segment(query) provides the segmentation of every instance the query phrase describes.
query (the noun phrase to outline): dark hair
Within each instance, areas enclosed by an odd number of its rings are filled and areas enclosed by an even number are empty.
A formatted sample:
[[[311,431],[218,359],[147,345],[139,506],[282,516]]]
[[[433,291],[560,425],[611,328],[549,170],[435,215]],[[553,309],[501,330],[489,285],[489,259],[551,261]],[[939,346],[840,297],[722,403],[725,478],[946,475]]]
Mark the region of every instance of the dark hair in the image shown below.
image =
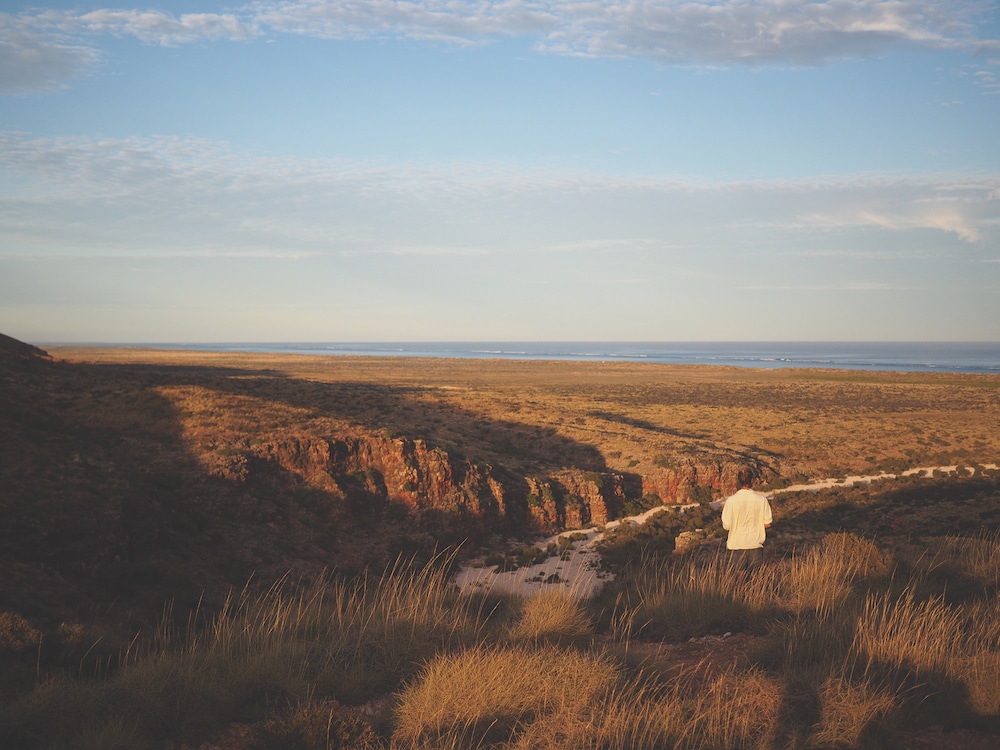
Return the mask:
[[[755,475],[752,469],[748,467],[741,467],[738,472],[737,479],[740,488],[748,488],[752,486]]]

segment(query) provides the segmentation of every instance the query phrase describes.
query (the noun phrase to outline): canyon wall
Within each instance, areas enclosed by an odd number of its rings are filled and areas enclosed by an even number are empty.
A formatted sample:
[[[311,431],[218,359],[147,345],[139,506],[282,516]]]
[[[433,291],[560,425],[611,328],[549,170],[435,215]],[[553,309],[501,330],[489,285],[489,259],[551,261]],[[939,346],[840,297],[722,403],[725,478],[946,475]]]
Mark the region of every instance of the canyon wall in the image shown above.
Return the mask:
[[[416,512],[437,510],[510,532],[537,531],[548,532],[603,525],[643,506],[688,502],[735,491],[740,464],[726,461],[703,464],[688,462],[676,468],[658,468],[646,474],[565,468],[548,476],[526,476],[506,468],[451,455],[441,448],[428,445],[425,441],[358,432],[339,436],[298,438],[261,443],[227,456],[212,469],[215,475],[241,483],[274,472],[289,472],[314,487],[354,505],[382,506],[394,502]]]

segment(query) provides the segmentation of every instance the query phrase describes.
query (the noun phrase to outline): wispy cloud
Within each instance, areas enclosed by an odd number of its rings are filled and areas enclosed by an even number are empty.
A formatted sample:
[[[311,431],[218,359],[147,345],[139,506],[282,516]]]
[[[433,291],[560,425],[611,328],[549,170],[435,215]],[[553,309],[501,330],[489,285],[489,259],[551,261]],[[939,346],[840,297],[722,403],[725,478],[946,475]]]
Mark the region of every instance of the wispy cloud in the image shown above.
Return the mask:
[[[966,6],[954,3],[912,2],[889,2],[881,0],[846,0],[823,2],[804,0],[753,2],[746,0],[726,0],[714,2],[563,3],[560,23],[541,43],[542,49],[569,54],[629,57],[639,55],[682,64],[815,65],[845,58],[868,56],[899,45],[947,47],[970,43],[975,37]]]
[[[969,190],[962,198],[934,197],[889,201],[882,196],[881,207],[844,206],[839,211],[831,213],[818,213],[803,217],[803,224],[819,228],[871,227],[891,231],[903,231],[925,229],[951,233],[969,243],[979,242],[983,237],[986,214],[997,209],[989,195],[981,190]]]
[[[34,17],[16,17],[6,14],[0,14],[0,94],[24,91],[45,91],[59,88],[81,72],[94,68],[102,58],[102,53],[97,49],[82,43],[70,40],[66,35],[54,34],[49,29],[41,28]]]
[[[95,68],[103,57],[97,41],[99,36],[131,37],[148,44],[173,45],[216,40],[245,40],[260,34],[251,15],[192,13],[175,16],[162,10],[99,9],[88,12],[46,10],[25,12],[19,15],[0,13],[0,93],[54,89],[64,85],[75,76]]]
[[[983,92],[990,95],[1000,95],[1000,46],[996,46],[992,51],[996,58],[989,60],[985,66],[975,71],[974,75],[977,85],[980,86]]]
[[[454,247],[434,245],[421,246],[411,245],[396,245],[387,247],[380,246],[363,249],[342,250],[341,255],[346,257],[351,256],[374,255],[417,256],[437,257],[444,256],[463,256],[468,257],[489,255],[492,251],[488,249],[471,247],[464,247],[458,246]]]
[[[644,57],[670,64],[717,66],[808,66],[879,54],[896,47],[964,48],[989,57],[1000,48],[997,40],[980,38],[976,29],[981,6],[971,0],[502,0],[463,2],[453,0],[290,0],[277,2],[263,0],[223,13],[172,14],[159,10],[30,11],[19,15],[0,14],[0,77],[5,91],[51,88],[100,59],[97,39],[102,35],[134,38],[148,44],[172,45],[215,40],[241,40],[280,34],[295,34],[327,39],[405,38],[477,45],[503,36],[533,39],[536,49],[544,53],[598,57]],[[990,68],[984,68],[983,87],[993,90]]]
[[[235,152],[216,142],[174,138],[104,140],[80,138],[34,139],[13,134],[0,135],[0,253],[179,253],[329,254],[476,257],[515,250],[556,256],[568,253],[613,257],[696,255],[700,248],[795,246],[804,254],[830,251],[826,235],[834,235],[836,250],[868,233],[876,238],[851,246],[857,258],[883,252],[876,237],[887,234],[929,236],[940,253],[967,245],[982,253],[995,245],[1000,207],[1000,175],[861,176],[854,178],[732,182],[650,178],[545,169],[493,168],[482,164],[390,165],[334,160],[279,160]],[[628,237],[609,232],[608,227],[629,227]]]
[[[166,12],[153,10],[118,10],[102,9],[76,15],[68,13],[48,16],[54,27],[63,32],[75,32],[80,31],[92,34],[111,34],[117,36],[131,36],[149,44],[172,45],[218,39],[245,40],[261,34],[252,19],[248,20],[233,14],[189,13],[175,17]]]
[[[948,47],[989,45],[993,40],[978,40],[975,30],[976,4],[925,0],[658,0],[592,2],[583,0],[505,0],[462,3],[446,0],[358,2],[354,0],[292,0],[275,3],[262,2],[249,6],[256,23],[273,30],[331,38],[369,38],[376,35],[475,42],[498,36],[533,36],[541,50],[559,54],[625,57],[643,56],[680,64],[814,65],[840,59],[875,54],[897,45]]]
[[[216,39],[245,40],[260,34],[253,18],[244,11],[237,14],[189,13],[176,16],[161,10],[98,9],[86,12],[50,10],[30,11],[16,16],[0,14],[0,26],[6,37],[28,32],[58,35],[111,35],[119,37],[133,37],[145,43],[169,46]]]
[[[918,230],[933,230],[953,235],[970,244],[982,241],[1000,206],[1000,186],[995,175],[982,175],[974,178],[955,176],[863,176],[852,179],[821,181],[825,202],[792,200],[799,208],[781,228],[790,231],[826,231],[869,228],[895,232]],[[754,223],[762,227],[767,226],[767,220]]]
[[[766,292],[806,292],[810,291],[823,292],[869,292],[882,293],[888,291],[899,291],[913,289],[910,287],[878,281],[862,281],[849,281],[831,284],[796,284],[792,285],[784,284],[750,284],[736,287],[747,291]]]
[[[419,2],[407,2],[400,0],[306,0],[287,2],[259,2],[249,6],[250,12],[259,23],[277,32],[293,33],[332,39],[363,39],[375,37],[402,37],[463,43],[479,43],[498,36],[544,36],[563,24],[564,4],[548,2],[521,2],[514,0],[459,2],[452,0],[423,0]]]

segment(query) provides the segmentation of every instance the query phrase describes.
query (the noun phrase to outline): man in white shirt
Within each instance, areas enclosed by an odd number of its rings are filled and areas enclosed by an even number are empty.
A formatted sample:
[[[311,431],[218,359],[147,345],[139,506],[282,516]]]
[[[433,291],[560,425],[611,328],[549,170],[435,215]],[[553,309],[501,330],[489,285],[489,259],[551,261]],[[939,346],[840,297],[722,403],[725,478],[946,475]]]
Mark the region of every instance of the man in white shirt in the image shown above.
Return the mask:
[[[753,571],[761,565],[764,559],[763,546],[766,537],[765,530],[772,525],[772,513],[767,497],[750,489],[753,474],[748,470],[741,470],[739,476],[740,489],[725,500],[722,512],[722,527],[729,532],[727,546],[730,552],[735,569]]]

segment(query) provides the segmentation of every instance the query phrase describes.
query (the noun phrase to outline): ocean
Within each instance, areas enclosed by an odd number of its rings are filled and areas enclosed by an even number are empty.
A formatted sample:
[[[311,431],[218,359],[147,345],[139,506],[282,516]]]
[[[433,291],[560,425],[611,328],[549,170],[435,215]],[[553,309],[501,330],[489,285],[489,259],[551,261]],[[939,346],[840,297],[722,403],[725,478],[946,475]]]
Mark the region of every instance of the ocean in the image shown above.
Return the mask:
[[[1000,342],[436,342],[382,343],[308,343],[149,344],[161,348],[224,351],[260,352],[332,355],[598,361],[631,361],[655,363],[713,365],[761,368],[825,368],[880,371],[988,373],[1000,373]]]

